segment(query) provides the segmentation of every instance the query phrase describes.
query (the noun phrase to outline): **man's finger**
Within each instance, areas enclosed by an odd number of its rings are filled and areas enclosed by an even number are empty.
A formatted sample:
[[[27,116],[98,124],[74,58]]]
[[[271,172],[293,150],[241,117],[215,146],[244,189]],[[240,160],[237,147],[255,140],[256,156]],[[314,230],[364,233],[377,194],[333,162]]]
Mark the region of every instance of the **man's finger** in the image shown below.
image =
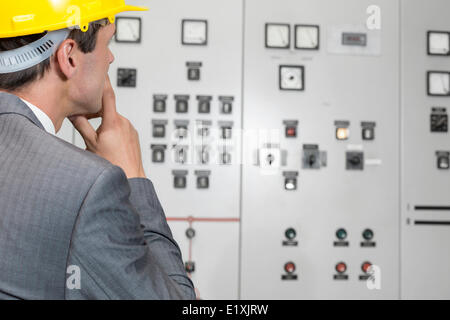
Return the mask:
[[[104,89],[102,101],[103,104],[102,113],[103,122],[102,123],[106,124],[117,117],[116,104],[116,99],[114,91],[111,84],[109,76],[107,76]]]
[[[89,120],[98,118],[102,118],[103,116],[103,111],[101,111],[95,114],[91,114],[87,115],[84,116]]]
[[[85,116],[73,116],[75,117],[70,117],[69,119],[72,123],[78,132],[80,133],[84,140],[87,145],[91,146],[95,145],[97,134],[96,132]]]

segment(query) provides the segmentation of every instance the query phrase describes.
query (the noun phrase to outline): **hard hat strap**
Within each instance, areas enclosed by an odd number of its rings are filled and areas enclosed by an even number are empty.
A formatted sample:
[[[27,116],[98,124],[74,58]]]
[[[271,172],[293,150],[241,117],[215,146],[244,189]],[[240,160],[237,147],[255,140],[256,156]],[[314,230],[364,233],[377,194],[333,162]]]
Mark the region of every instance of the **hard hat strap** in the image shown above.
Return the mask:
[[[12,50],[0,52],[0,74],[6,74],[21,71],[37,65],[52,56],[55,51],[64,40],[66,40],[70,33],[70,29],[59,30],[50,32],[40,39],[25,46]]]

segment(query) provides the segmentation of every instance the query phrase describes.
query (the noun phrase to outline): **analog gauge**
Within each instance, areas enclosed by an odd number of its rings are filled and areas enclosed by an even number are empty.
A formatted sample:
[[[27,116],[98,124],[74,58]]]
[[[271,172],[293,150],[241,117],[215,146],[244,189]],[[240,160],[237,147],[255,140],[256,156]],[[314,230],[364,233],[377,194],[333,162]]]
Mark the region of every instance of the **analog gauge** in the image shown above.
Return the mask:
[[[280,90],[289,90],[300,91],[304,90],[304,66],[280,66]]]
[[[120,68],[119,70],[118,68],[117,81],[117,86],[120,87],[136,87],[137,77],[137,70],[135,69],[130,69]]]
[[[295,46],[296,49],[313,50],[319,50],[320,32],[320,27],[312,25],[295,25],[295,37],[296,41]]]
[[[450,33],[448,32],[437,32],[432,31],[428,32],[428,54],[431,55],[446,55],[444,56],[450,55]]]
[[[448,72],[437,72],[431,71],[433,72],[428,72],[428,95],[433,96],[450,96],[450,73]]]
[[[432,109],[431,120],[431,132],[440,133],[448,132],[448,115],[446,109],[447,108],[434,108]]]
[[[183,20],[182,25],[182,45],[194,45],[203,46],[207,45],[208,31],[208,22],[205,20]]]
[[[266,48],[285,49],[290,49],[290,25],[286,24],[266,24]]]
[[[121,17],[116,18],[116,27],[117,29],[115,37],[116,42],[135,43],[141,43],[141,18]]]

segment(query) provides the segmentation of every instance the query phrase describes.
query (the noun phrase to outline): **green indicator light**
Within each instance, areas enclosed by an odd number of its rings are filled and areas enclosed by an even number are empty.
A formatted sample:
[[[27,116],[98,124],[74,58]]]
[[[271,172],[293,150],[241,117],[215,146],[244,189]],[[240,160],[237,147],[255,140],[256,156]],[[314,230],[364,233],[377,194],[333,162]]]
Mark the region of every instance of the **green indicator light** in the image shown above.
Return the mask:
[[[286,230],[285,235],[287,239],[291,240],[295,239],[296,235],[296,233],[295,229],[291,228],[290,228]]]
[[[345,229],[339,229],[338,231],[337,229],[336,235],[339,240],[345,240],[347,237],[347,233]]]
[[[368,229],[364,230],[363,234],[363,238],[366,240],[372,240],[374,238],[374,234],[372,230]]]

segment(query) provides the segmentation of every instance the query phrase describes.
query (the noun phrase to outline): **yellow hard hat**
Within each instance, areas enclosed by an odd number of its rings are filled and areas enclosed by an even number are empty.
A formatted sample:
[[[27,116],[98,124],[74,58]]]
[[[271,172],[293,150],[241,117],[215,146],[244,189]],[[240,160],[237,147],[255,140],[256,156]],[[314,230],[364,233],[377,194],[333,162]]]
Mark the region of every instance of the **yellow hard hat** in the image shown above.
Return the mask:
[[[147,8],[126,5],[125,0],[2,0],[0,6],[0,38],[4,38],[15,37],[54,31],[77,26],[84,32],[88,30],[90,23],[101,19],[108,18],[111,23],[114,23],[116,14],[127,11],[145,11]]]

